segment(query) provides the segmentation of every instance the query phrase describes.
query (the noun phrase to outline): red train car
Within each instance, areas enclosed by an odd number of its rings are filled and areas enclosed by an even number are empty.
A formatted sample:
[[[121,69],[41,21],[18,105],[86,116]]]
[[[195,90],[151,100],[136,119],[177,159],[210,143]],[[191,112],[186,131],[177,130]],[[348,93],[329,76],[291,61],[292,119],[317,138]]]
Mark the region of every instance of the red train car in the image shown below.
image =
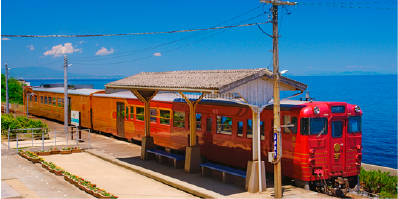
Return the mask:
[[[282,100],[281,105],[281,124],[293,124],[294,128],[282,128],[282,175],[296,179],[302,182],[320,181],[319,174],[326,179],[333,179],[337,177],[348,177],[355,178],[359,174],[362,155],[362,139],[361,120],[362,112],[358,106],[341,102],[323,102],[288,100]],[[201,148],[201,154],[205,159],[216,162],[241,168],[245,168],[252,155],[252,116],[251,109],[242,105],[222,100],[204,99],[197,106],[196,122],[197,140],[198,144]],[[144,136],[143,105],[130,91],[108,94],[94,92],[90,94],[91,98],[80,98],[88,102],[91,109],[86,113],[90,115],[81,120],[92,120],[91,127],[94,131],[99,131],[112,134],[123,138],[139,140]],[[178,96],[171,93],[160,93],[151,100],[151,134],[156,145],[183,152],[189,141],[189,106]],[[268,154],[273,148],[272,130],[273,124],[273,106],[267,106],[260,115],[261,137],[261,148],[262,158],[266,160]],[[266,171],[273,172],[273,164],[266,163]],[[40,103],[32,103],[32,106],[44,106]],[[72,100],[72,109],[77,101]],[[79,102],[81,107],[87,103]],[[32,113],[40,115],[40,111]]]

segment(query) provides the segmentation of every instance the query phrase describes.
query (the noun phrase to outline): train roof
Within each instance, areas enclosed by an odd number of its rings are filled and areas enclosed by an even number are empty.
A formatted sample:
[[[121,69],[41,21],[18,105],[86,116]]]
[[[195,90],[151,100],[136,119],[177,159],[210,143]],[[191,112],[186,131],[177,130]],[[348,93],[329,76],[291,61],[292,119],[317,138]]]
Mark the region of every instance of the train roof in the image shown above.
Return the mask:
[[[103,91],[103,89],[72,89],[68,89],[68,94],[88,95],[99,91]],[[64,93],[64,87],[48,88],[38,87],[40,88],[34,87],[32,88],[33,92],[36,91],[49,92],[60,93]]]

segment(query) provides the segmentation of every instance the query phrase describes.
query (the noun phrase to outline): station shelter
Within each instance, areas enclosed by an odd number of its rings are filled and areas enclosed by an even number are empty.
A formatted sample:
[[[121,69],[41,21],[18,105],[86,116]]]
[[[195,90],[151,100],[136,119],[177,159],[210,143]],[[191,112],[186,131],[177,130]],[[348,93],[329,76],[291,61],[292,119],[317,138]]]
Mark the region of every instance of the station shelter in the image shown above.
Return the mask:
[[[253,124],[252,155],[252,161],[248,161],[246,180],[246,190],[253,193],[266,188],[264,161],[261,161],[260,132],[260,114],[265,107],[272,104],[273,90],[273,75],[270,70],[263,68],[257,69],[217,70],[200,70],[180,71],[158,72],[142,72],[132,76],[106,84],[106,93],[116,92],[122,90],[130,90],[144,105],[145,137],[142,138],[141,159],[148,159],[147,149],[151,149],[155,147],[153,137],[151,137],[150,124],[150,100],[159,92],[166,92],[164,91],[179,93],[190,108],[190,124],[189,146],[186,147],[185,164],[184,168],[186,172],[192,173],[201,171],[199,165],[201,162],[200,149],[196,140],[196,106],[203,98],[215,96],[233,102],[249,106],[252,110]],[[308,85],[280,75],[280,91],[299,91],[301,95]],[[197,93],[196,97],[192,97],[189,93]]]

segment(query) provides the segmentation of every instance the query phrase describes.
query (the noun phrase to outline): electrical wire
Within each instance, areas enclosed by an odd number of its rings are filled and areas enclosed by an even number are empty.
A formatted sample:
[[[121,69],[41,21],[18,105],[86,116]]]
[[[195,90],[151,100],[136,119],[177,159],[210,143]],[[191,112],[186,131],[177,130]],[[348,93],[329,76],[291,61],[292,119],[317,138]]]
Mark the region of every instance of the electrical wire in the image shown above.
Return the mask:
[[[369,4],[385,4],[394,3],[396,4],[398,2],[359,2],[353,3],[345,2],[343,3],[297,3],[297,5],[301,5],[318,6],[336,7],[343,8],[347,8],[372,9],[398,9],[395,7],[372,7],[354,6],[339,6],[342,5],[352,5]]]

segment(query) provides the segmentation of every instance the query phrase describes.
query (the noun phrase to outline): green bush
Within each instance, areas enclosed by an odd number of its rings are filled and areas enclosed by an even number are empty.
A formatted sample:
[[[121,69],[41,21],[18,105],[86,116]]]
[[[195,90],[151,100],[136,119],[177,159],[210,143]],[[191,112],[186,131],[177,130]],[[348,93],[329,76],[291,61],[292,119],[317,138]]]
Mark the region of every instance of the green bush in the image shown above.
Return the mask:
[[[362,168],[361,167],[361,172],[359,176],[360,182],[364,182],[365,186],[364,187],[365,190],[369,192],[379,194],[380,197],[387,198],[397,198],[397,194],[398,178],[397,176],[390,176],[390,172],[381,172],[380,170],[376,171],[366,171]]]
[[[23,104],[23,93],[22,84],[16,79],[12,77],[9,77],[8,81],[9,95],[9,102],[12,103],[17,103],[21,105]],[[3,74],[1,74],[1,100],[2,102],[6,101],[6,88],[5,75]]]
[[[12,130],[15,129],[20,129],[39,128],[46,128],[49,126],[40,120],[36,120],[30,119],[25,116],[19,116],[15,118],[12,114],[2,114],[1,117],[1,128],[2,134],[7,135],[8,133],[8,129]],[[27,130],[23,131],[10,131],[10,135],[11,137],[15,137],[17,132],[18,133],[31,133],[31,131],[30,130]],[[33,130],[34,133],[39,133],[46,132],[45,129],[42,129],[38,130]],[[34,135],[34,137],[41,137],[41,134],[36,134],[38,135]]]

